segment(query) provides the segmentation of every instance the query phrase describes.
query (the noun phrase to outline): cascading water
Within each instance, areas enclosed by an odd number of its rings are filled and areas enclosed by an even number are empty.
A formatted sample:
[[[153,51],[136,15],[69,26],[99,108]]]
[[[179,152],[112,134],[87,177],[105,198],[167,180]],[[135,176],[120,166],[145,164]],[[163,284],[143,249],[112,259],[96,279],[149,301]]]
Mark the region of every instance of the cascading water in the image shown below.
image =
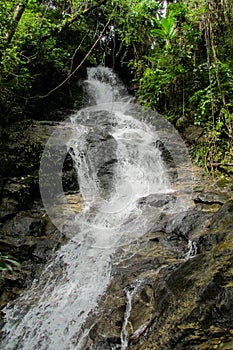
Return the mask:
[[[86,82],[86,90],[90,100],[90,103],[97,105],[105,103],[110,103],[118,101],[119,102],[124,100],[129,101],[130,99],[127,93],[127,89],[122,85],[116,75],[108,67],[101,67],[93,68],[88,68],[87,71],[88,75],[88,79]]]
[[[137,108],[132,106],[124,88],[118,81],[115,75],[107,67],[89,68],[88,79],[85,83],[90,95],[90,101],[96,105],[80,111],[71,116],[68,127],[71,132],[67,146],[72,155],[78,175],[80,189],[85,205],[81,213],[73,215],[67,225],[72,233],[68,242],[62,246],[45,268],[39,280],[34,281],[31,288],[27,291],[12,305],[5,308],[5,317],[4,336],[0,346],[6,350],[29,350],[33,349],[44,350],[58,350],[85,349],[84,342],[89,330],[82,329],[90,311],[97,307],[99,297],[105,292],[111,277],[111,258],[118,246],[128,244],[133,240],[145,234],[164,211],[174,210],[174,201],[172,205],[166,197],[173,192],[166,169],[157,144],[159,133],[145,123],[133,117],[137,114]],[[150,196],[162,198],[160,207],[155,208],[141,205]],[[126,349],[127,335],[123,330],[122,337],[122,349]],[[51,218],[56,225],[56,216]],[[50,216],[50,204],[47,210]]]

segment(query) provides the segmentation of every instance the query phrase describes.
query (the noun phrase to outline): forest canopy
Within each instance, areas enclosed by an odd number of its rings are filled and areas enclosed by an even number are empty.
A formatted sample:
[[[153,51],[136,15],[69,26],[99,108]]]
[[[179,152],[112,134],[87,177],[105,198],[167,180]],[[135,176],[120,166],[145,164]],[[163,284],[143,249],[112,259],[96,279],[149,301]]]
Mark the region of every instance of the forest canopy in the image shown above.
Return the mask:
[[[1,90],[0,101],[1,124],[4,128],[16,121],[26,118],[43,118],[47,109],[58,108],[60,103],[66,106],[66,101],[74,101],[78,78],[85,76],[85,66],[102,64],[110,66],[125,78],[127,84],[135,93],[140,103],[146,107],[156,110],[169,120],[182,131],[190,124],[200,128],[200,140],[191,149],[193,159],[211,171],[218,169],[231,172],[232,167],[233,75],[233,10],[231,0],[191,0],[187,1],[117,0],[82,1],[76,0],[0,0],[0,86]],[[40,105],[41,116],[37,113]]]

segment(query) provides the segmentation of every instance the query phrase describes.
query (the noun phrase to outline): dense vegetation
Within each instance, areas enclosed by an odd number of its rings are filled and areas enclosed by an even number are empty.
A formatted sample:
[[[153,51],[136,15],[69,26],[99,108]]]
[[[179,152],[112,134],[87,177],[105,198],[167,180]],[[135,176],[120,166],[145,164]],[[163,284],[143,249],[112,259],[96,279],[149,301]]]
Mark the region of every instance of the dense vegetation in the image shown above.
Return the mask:
[[[48,112],[63,105],[68,108],[77,97],[78,89],[77,80],[85,75],[84,66],[102,64],[111,66],[130,81],[140,102],[144,105],[156,110],[170,120],[182,131],[189,125],[195,125],[200,127],[199,141],[191,149],[193,157],[197,163],[202,165],[212,172],[218,170],[230,172],[232,168],[233,72],[233,11],[231,0],[196,0],[183,1],[125,0],[121,1],[115,0],[0,0],[0,56],[1,60],[0,73],[0,86],[1,90],[0,101],[1,125],[5,127],[24,118],[44,118]]]

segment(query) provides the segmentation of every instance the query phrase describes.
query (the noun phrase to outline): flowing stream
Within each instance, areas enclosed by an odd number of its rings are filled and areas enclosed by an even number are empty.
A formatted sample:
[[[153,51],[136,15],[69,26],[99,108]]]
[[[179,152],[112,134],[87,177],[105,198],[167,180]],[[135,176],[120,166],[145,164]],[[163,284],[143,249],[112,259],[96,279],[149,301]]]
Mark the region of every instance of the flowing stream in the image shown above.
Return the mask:
[[[63,225],[64,233],[69,232],[69,240],[59,250],[45,267],[40,278],[34,281],[31,288],[13,303],[4,309],[6,322],[3,330],[5,335],[0,345],[4,350],[29,350],[33,349],[44,350],[58,350],[85,349],[84,342],[89,330],[83,327],[89,313],[98,306],[98,300],[105,291],[111,278],[111,260],[114,253],[120,245],[126,245],[145,234],[164,211],[171,212],[182,210],[188,205],[186,199],[174,200],[173,194],[176,190],[169,177],[167,167],[163,159],[159,145],[160,135],[152,126],[136,118],[137,108],[132,104],[125,88],[110,69],[102,67],[88,69],[88,78],[85,84],[91,106],[73,114],[67,124],[70,131],[69,140],[66,146],[72,155],[78,176],[79,185],[84,204],[82,212],[72,215],[67,225]],[[121,336],[122,342],[121,349],[126,349],[127,341],[126,325],[130,312],[132,291],[126,291],[128,302],[126,309],[124,325]],[[145,205],[151,198],[162,201],[156,208]]]

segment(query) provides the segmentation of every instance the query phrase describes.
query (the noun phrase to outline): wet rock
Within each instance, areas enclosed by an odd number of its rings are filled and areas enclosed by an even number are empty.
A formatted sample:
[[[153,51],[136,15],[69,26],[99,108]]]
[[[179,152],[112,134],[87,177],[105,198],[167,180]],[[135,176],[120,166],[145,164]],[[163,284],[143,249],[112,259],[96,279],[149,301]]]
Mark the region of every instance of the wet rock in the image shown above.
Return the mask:
[[[117,159],[114,159],[114,158],[108,161],[107,161],[98,169],[97,176],[100,181],[103,193],[110,195],[110,194],[114,187],[114,181],[113,183],[114,177],[114,167],[117,162]]]
[[[210,222],[210,224],[209,228],[212,229],[225,229],[227,228],[229,230],[233,228],[233,200],[229,200],[231,201],[226,202],[219,210],[218,212],[214,214]]]
[[[89,132],[87,139],[88,144],[87,148],[90,160],[92,163],[95,170],[96,168],[96,173],[98,178],[101,191],[101,195],[104,197],[109,196],[114,187],[114,167],[117,161],[116,154],[117,143],[116,142],[112,135],[111,135],[106,131],[101,131],[97,128],[96,130]]]
[[[166,233],[170,233],[172,232],[179,236],[181,236],[185,239],[188,240],[189,235],[192,230],[199,225],[206,219],[207,219],[208,215],[203,213],[203,212],[195,208],[194,208],[187,211],[178,213],[171,216],[171,217],[168,221],[165,229]]]
[[[8,211],[12,211],[13,214],[15,211],[24,210],[30,207],[35,198],[38,198],[38,187],[37,180],[36,176],[27,175],[28,176],[9,178],[6,181],[3,190],[3,197],[1,205],[0,210],[4,211],[8,209]]]
[[[166,241],[166,233],[162,232],[156,233],[149,233],[142,238],[129,245],[120,247],[113,259],[112,279],[107,291],[106,295],[101,298],[100,302],[100,306],[96,313],[91,315],[86,327],[98,318],[84,348],[97,349],[101,349],[101,345],[103,341],[101,334],[105,335],[105,346],[103,349],[121,349],[123,337],[126,341],[130,338],[134,342],[143,337],[148,328],[153,320],[155,296],[154,288],[161,268],[170,264],[175,264],[180,260],[177,257],[177,246]],[[124,326],[124,322],[129,305],[131,305],[131,309],[129,313],[129,318]],[[110,326],[106,326],[110,321]]]
[[[29,235],[36,236],[42,236],[44,233],[45,221],[43,219],[39,218],[38,218],[36,219],[35,219],[30,223],[29,228]]]
[[[218,178],[212,182],[208,181],[205,176],[199,175],[194,183],[194,189],[192,198],[196,206],[199,210],[211,213],[217,212],[224,203],[231,199],[232,195],[231,180],[226,178],[218,180]]]
[[[17,211],[17,202],[12,200],[10,201],[8,200],[6,204],[7,205],[1,205],[0,208],[0,223],[1,225],[8,220],[12,218],[16,215]]]
[[[80,213],[84,206],[84,202],[81,194],[79,193],[74,193],[72,194],[68,194],[67,193],[66,198],[69,204],[70,208],[71,209],[76,213]]]
[[[31,212],[21,212],[15,215],[13,219],[9,220],[2,226],[0,236],[0,245],[5,252],[7,246],[14,254],[16,252],[19,256],[21,252],[20,261],[24,257],[36,258],[38,257],[46,260],[46,257],[48,257],[47,251],[55,249],[61,241],[60,233],[55,229],[47,218],[43,216],[43,213],[39,214],[35,214]],[[44,250],[44,256],[42,255]]]
[[[161,140],[157,140],[156,143],[156,147],[160,150],[161,154],[163,160],[169,168],[174,168],[175,171],[176,166],[175,162],[171,154],[165,146],[163,142]],[[176,173],[177,172],[173,173],[176,174]]]
[[[220,209],[205,221],[204,220],[203,224],[193,230],[190,235],[190,239],[196,241],[198,246],[199,252],[203,251],[208,250],[221,242],[224,242],[226,238],[233,230],[233,200],[230,200],[223,205]]]
[[[63,165],[62,174],[62,183],[64,192],[69,193],[78,192],[79,190],[78,175],[74,165],[74,163],[71,155],[68,153],[66,157]]]
[[[75,116],[77,124],[83,125],[96,128],[97,126],[102,128],[101,129],[108,132],[115,123],[114,117],[112,113],[109,112],[104,110],[96,111],[91,110],[87,109],[89,110],[82,110],[82,112]]]
[[[41,122],[27,121],[27,122],[14,125],[8,131],[1,140],[2,144],[2,148],[0,154],[1,165],[0,180],[1,193],[0,214],[0,251],[11,256],[20,263],[20,266],[11,271],[0,272],[3,278],[1,281],[0,304],[3,305],[17,296],[25,287],[29,286],[33,278],[39,274],[46,261],[51,257],[51,255],[66,239],[53,225],[45,214],[42,204],[39,199],[40,195],[38,183],[38,172],[41,158],[46,143],[51,134],[57,129],[58,125],[56,122]],[[63,169],[63,180],[64,190],[69,192],[78,190],[77,178],[73,166],[72,158],[69,153],[65,159]],[[51,167],[54,171],[53,165],[57,160],[63,161],[66,145],[60,145],[56,148],[59,152],[53,155],[53,161]],[[53,182],[50,177],[49,186]]]
[[[13,218],[14,219],[5,223],[5,224],[2,228],[1,235],[1,239],[5,239],[6,237],[10,237],[11,239],[15,238],[15,244],[21,243],[23,238],[22,237],[30,236],[32,234],[44,227],[45,225],[44,221],[42,219],[36,218],[30,215],[29,216],[27,212],[22,212],[18,214]]]
[[[224,232],[216,233],[215,234],[211,232],[212,233],[207,233],[203,235],[200,235],[198,239],[196,239],[196,241],[198,249],[198,253],[200,253],[205,252],[209,250],[215,245],[223,241],[224,241],[225,235],[225,233]]]
[[[104,295],[100,298],[98,307],[90,313],[83,328],[90,331],[82,349],[99,350],[127,349],[138,350],[202,349],[223,348],[233,348],[233,278],[233,240],[232,236],[233,226],[233,201],[226,201],[231,195],[209,187],[204,188],[202,183],[193,197],[196,206],[184,212],[161,214],[158,222],[154,220],[148,233],[127,245],[122,245],[112,257],[113,268],[111,274],[111,280]],[[0,211],[1,219],[0,250],[9,253],[22,264],[12,272],[6,272],[0,282],[1,291],[0,304],[4,305],[20,294],[23,290],[40,271],[59,245],[67,240],[51,223],[45,214],[40,203],[32,205],[36,191],[33,182],[35,178],[33,172],[38,167],[41,151],[55,124],[40,123],[29,127],[31,140],[26,146],[26,129],[14,134],[5,142],[4,151],[11,154],[8,161],[2,154],[3,166],[1,186],[2,199]],[[89,135],[88,149],[98,171],[97,174],[104,196],[114,187],[113,169],[116,163],[116,144],[109,132],[108,112],[100,112],[97,121],[90,118],[87,122],[94,128]],[[72,156],[67,155],[63,168],[63,190],[68,192],[67,199],[73,211],[77,214],[82,208],[83,202],[78,190],[78,184],[75,179],[76,174],[72,161]],[[158,196],[147,196],[138,201],[138,207],[152,210],[175,203],[175,196],[168,194]],[[196,244],[197,252],[195,256],[187,256],[189,240]],[[164,154],[172,171],[173,160],[169,158],[165,145]],[[58,153],[55,162],[63,157],[63,148],[57,147]],[[96,123],[101,123],[103,131],[99,132],[95,129]],[[216,213],[203,209],[205,204],[208,208],[214,206]],[[8,171],[12,174],[10,179]]]
[[[22,292],[23,289],[29,286],[35,276],[39,275],[40,272],[46,261],[50,258],[53,251],[57,249],[59,245],[64,242],[64,238],[58,230],[53,226],[48,218],[44,214],[41,203],[38,203],[33,205],[30,211],[20,211],[12,217],[5,217],[5,219],[2,223],[0,234],[0,251],[5,254],[10,256],[21,264],[19,267],[13,269],[13,271],[8,271],[0,272],[3,278],[0,282],[2,286],[0,290],[0,305],[4,305],[9,301],[13,299]]]
[[[195,203],[213,204],[218,204],[222,205],[223,204],[229,199],[229,195],[227,193],[211,192],[205,192],[197,195],[196,198],[194,198]]]
[[[181,240],[186,244],[190,238],[189,236],[191,232],[195,229],[195,227],[199,226],[209,218],[210,214],[202,211],[195,207],[188,210],[172,214],[166,213],[161,213],[159,220],[152,225],[150,232],[162,231],[162,232],[166,233],[166,237],[167,241],[177,241]],[[175,201],[173,197],[170,197],[170,201],[168,201],[168,205],[172,204]],[[166,203],[166,202],[158,200],[158,203]]]
[[[7,133],[4,134],[1,140],[2,148],[0,153],[1,169],[1,174],[6,177],[16,177],[34,174],[32,173],[38,170],[41,156],[44,146],[48,139],[48,138],[55,127],[55,122],[52,126],[30,120],[16,124],[9,129]]]
[[[167,219],[167,231],[175,231],[175,233],[161,232],[150,233],[127,246],[120,247],[113,260],[112,278],[105,295],[100,299],[98,309],[90,315],[86,325],[86,330],[94,321],[95,325],[90,333],[83,348],[88,349],[130,349],[134,350],[209,349],[208,344],[229,344],[233,341],[233,336],[229,331],[233,326],[233,281],[232,277],[233,263],[232,255],[233,251],[232,226],[233,221],[232,200],[223,205],[217,213],[211,216],[194,209],[189,210],[186,217],[183,212],[170,217],[169,224]],[[188,244],[177,244],[177,240],[173,243],[172,236],[177,234],[186,236],[195,240],[199,247],[198,255],[185,259],[185,252]],[[183,257],[177,253],[183,249]]]
[[[139,206],[143,206],[147,205],[152,207],[156,207],[160,208],[168,204],[171,204],[175,202],[176,198],[176,196],[171,194],[163,194],[157,193],[159,194],[150,194],[149,196],[140,198],[138,201]]]

